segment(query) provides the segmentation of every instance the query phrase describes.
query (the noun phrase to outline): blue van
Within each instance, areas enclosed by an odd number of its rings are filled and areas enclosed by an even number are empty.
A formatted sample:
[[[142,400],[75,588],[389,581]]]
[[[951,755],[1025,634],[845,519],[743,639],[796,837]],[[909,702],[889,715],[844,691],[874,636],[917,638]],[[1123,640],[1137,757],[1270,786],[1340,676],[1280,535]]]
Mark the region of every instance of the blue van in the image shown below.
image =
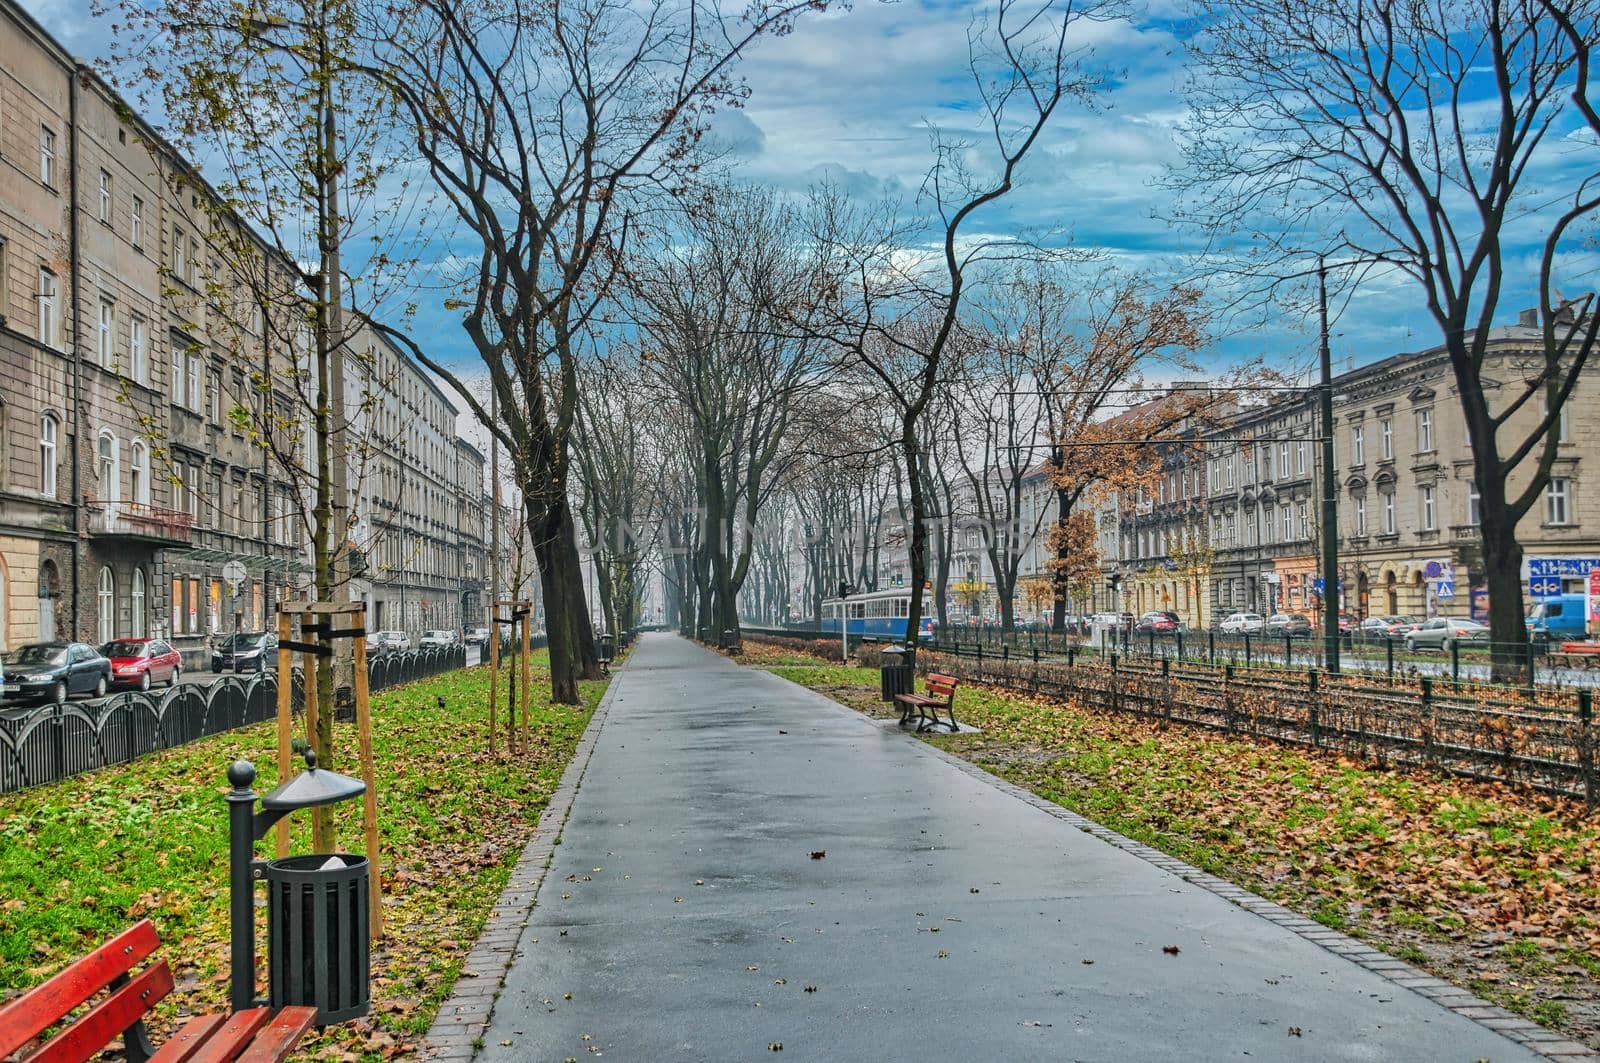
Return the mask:
[[[1585,638],[1587,633],[1586,596],[1581,593],[1566,593],[1546,598],[1536,605],[1525,620],[1530,638],[1535,643],[1554,643]]]

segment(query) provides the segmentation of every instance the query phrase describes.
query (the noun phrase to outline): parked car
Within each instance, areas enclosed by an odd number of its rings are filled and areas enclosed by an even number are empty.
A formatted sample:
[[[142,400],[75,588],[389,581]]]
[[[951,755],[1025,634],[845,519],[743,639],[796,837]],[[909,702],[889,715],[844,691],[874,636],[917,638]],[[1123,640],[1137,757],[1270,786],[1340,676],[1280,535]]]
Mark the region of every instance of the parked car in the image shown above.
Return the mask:
[[[475,627],[467,630],[465,638],[466,645],[485,645],[489,640],[489,629],[485,627]]]
[[[1568,593],[1545,598],[1537,604],[1525,620],[1530,639],[1536,644],[1543,645],[1569,640],[1583,639],[1586,634],[1586,604],[1585,595],[1580,593]]]
[[[278,642],[276,635],[265,632],[235,633],[224,638],[212,652],[211,670],[218,673],[231,670],[240,673],[251,671],[260,673],[277,663],[271,659],[272,652],[276,650]]]
[[[1181,630],[1182,624],[1180,618],[1174,613],[1170,611],[1150,611],[1140,617],[1135,626],[1135,632],[1150,634],[1173,634]]]
[[[99,652],[109,659],[111,667],[111,682],[118,686],[135,686],[142,691],[148,691],[155,682],[161,682],[170,687],[176,685],[181,677],[182,656],[164,640],[145,638],[115,639],[102,646]]]
[[[377,631],[372,638],[370,645],[380,653],[404,652],[412,649],[411,639],[406,632],[397,630]]]
[[[1404,634],[1406,650],[1431,649],[1449,650],[1452,644],[1472,643],[1487,644],[1489,637],[1489,630],[1487,626],[1471,619],[1447,617],[1436,617],[1426,621],[1418,627]]]
[[[1230,615],[1223,619],[1219,626],[1219,631],[1224,634],[1243,634],[1260,633],[1265,625],[1265,620],[1260,614],[1244,612],[1238,612]]]
[[[53,641],[22,645],[9,656],[4,679],[4,695],[7,700],[50,701],[61,705],[73,694],[86,693],[101,697],[108,691],[111,680],[111,662],[92,646],[78,642]]]
[[[1361,625],[1360,632],[1362,638],[1369,641],[1398,641],[1403,639],[1406,633],[1419,626],[1419,622],[1409,616],[1389,615],[1368,617]]]
[[[435,648],[444,648],[453,647],[457,640],[456,632],[449,630],[431,630],[423,633],[418,644],[420,649]]]
[[[1278,613],[1268,617],[1263,626],[1264,634],[1282,637],[1286,635],[1292,637],[1309,637],[1313,632],[1313,626],[1309,618],[1303,614],[1295,613]]]

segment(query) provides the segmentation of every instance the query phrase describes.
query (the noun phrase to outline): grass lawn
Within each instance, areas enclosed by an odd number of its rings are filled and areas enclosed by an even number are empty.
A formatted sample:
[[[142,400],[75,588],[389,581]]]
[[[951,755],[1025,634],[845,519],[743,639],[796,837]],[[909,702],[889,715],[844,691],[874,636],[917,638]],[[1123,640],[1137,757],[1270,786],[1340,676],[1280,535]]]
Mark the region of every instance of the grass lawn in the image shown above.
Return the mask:
[[[1538,1021],[1600,1048],[1600,816],[1586,815],[1581,803],[1428,773],[1381,770],[1351,759],[1127,716],[1101,713],[968,684],[957,695],[957,717],[983,733],[924,738],[1052,801],[1360,938]],[[745,659],[874,716],[895,715],[877,699],[877,670],[838,666],[787,648],[747,641]]]
[[[515,758],[486,753],[488,669],[460,670],[375,694],[372,699],[386,935],[373,949],[371,1017],[329,1029],[302,1042],[302,1058],[385,1059],[411,1051],[430,1024],[547,802],[604,688],[604,682],[582,683],[584,707],[548,705],[547,657],[535,654],[530,752]],[[229,987],[226,766],[239,757],[257,764],[259,794],[275,786],[276,726],[269,723],[230,732],[115,767],[0,798],[0,1000],[30,987],[142,916],[154,920],[178,987],[160,1009],[156,1043],[179,1015],[226,1007]],[[359,799],[336,807],[340,849],[362,853]],[[337,770],[357,775],[355,726],[339,724]],[[309,852],[309,814],[296,813],[291,852]],[[256,850],[264,858],[274,852],[271,834]]]

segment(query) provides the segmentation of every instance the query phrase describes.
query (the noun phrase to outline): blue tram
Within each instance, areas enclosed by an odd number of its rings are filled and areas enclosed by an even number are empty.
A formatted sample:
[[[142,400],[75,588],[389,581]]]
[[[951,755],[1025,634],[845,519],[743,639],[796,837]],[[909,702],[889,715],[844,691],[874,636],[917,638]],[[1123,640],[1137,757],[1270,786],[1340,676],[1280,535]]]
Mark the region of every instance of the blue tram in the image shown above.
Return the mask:
[[[910,596],[909,591],[902,588],[851,595],[848,599],[830,598],[822,602],[821,630],[826,633],[838,634],[844,622],[852,638],[868,637],[883,640],[904,640],[906,633]],[[933,639],[933,620],[925,611],[920,622],[919,638],[924,641]],[[924,609],[930,603],[924,596]],[[847,610],[847,618],[840,608]]]

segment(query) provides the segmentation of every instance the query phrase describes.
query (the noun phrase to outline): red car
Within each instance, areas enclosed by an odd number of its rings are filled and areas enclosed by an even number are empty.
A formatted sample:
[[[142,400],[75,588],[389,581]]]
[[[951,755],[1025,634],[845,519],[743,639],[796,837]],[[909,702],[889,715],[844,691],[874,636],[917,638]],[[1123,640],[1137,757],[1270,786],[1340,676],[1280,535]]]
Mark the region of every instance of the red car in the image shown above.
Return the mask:
[[[101,653],[110,660],[112,684],[116,686],[132,686],[147,692],[155,682],[164,682],[168,687],[176,685],[181,677],[182,666],[181,655],[162,639],[116,639],[101,647]]]

